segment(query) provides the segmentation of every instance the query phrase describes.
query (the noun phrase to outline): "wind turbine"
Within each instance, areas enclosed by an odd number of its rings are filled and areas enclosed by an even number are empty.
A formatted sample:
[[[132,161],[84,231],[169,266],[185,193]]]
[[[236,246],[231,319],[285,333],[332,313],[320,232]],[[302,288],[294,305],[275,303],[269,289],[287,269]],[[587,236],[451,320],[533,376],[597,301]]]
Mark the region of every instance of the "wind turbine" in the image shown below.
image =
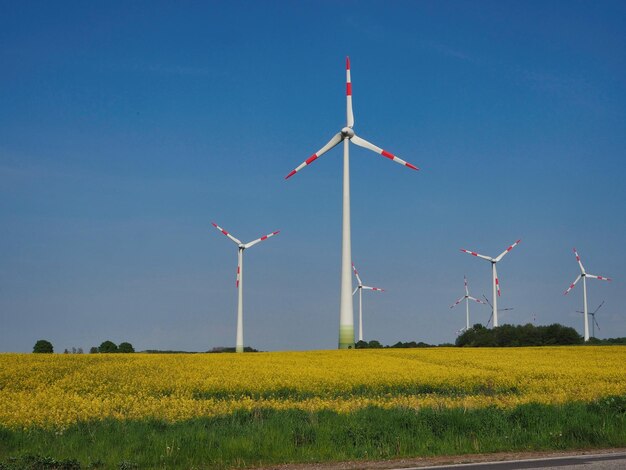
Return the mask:
[[[510,251],[517,245],[522,241],[518,240],[510,246],[508,248],[495,258],[490,257],[479,254],[478,253],[462,249],[460,251],[470,254],[473,256],[481,258],[491,262],[492,268],[493,290],[493,313],[494,327],[498,327],[498,317],[497,300],[497,296],[500,296],[500,291],[499,280],[497,275],[496,264]]]
[[[584,319],[584,341],[589,341],[588,315],[587,298],[586,277],[607,281],[611,281],[611,279],[606,277],[588,274],[585,270],[578,254],[575,248],[573,250],[574,252],[581,271],[581,273],[564,293],[566,296],[570,291],[582,277],[583,281],[583,297]]]
[[[494,312],[493,307],[485,295],[483,293],[483,297],[488,305],[491,307],[492,311],[492,312],[486,325],[488,327],[490,323],[494,316]],[[499,312],[514,310],[514,308],[503,308],[498,310],[501,311]]]
[[[344,151],[343,166],[343,205],[342,238],[341,289],[340,311],[339,349],[348,349],[354,347],[354,326],[353,311],[351,269],[352,258],[351,253],[350,199],[349,154],[349,143],[371,150],[391,160],[414,170],[418,170],[418,168],[383,149],[357,136],[353,130],[354,118],[352,107],[352,91],[349,56],[346,60],[346,103],[347,125],[331,138],[329,142],[288,174],[285,179],[289,178],[305,167],[309,165],[325,153],[342,142]]]
[[[236,345],[236,352],[240,353],[244,351],[243,332],[243,254],[245,250],[279,233],[281,231],[276,231],[248,243],[243,243],[228,232],[214,223],[211,224],[221,232],[238,246],[238,262],[236,282],[236,286],[238,290],[237,328]]]
[[[469,313],[469,299],[482,304],[486,303],[482,301],[469,295],[467,278],[464,276],[465,295],[457,300],[454,304],[450,306],[450,309],[454,308],[457,305],[462,301],[465,300],[466,308],[466,325],[465,330],[468,330],[470,328]]]
[[[363,285],[360,277],[354,263],[352,263],[352,267],[357,280],[358,284],[352,293],[353,297],[358,290],[359,294],[359,341],[363,341],[362,313],[362,293],[363,289],[377,291],[382,292],[385,290],[380,288],[367,286]]]
[[[592,312],[589,312],[589,315],[593,317],[592,326],[592,333],[591,337],[595,338],[595,326],[598,326],[599,331],[600,330],[599,323],[598,325],[596,318],[595,320],[595,316],[598,311],[603,305],[606,302],[603,300],[601,304]],[[576,311],[579,313],[585,313],[582,311]]]

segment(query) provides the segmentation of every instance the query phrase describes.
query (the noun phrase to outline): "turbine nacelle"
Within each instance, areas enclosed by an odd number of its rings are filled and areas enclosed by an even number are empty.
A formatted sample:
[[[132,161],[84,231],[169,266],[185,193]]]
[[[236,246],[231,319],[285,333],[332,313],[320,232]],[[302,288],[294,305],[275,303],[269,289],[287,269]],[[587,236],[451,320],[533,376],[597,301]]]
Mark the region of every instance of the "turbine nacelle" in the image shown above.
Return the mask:
[[[351,139],[355,134],[352,128],[348,127],[344,127],[341,131],[342,136],[345,138]]]

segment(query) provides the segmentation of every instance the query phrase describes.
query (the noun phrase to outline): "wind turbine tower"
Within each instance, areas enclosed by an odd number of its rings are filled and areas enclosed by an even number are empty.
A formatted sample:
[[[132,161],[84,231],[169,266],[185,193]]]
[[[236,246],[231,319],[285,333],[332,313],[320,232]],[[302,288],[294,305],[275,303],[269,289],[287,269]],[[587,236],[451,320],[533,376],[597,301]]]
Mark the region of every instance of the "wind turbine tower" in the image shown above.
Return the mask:
[[[350,200],[349,151],[349,143],[371,150],[390,160],[417,171],[418,168],[387,151],[357,136],[353,130],[354,122],[354,116],[352,106],[352,89],[349,56],[346,60],[346,109],[347,125],[331,138],[329,142],[288,174],[285,179],[289,178],[343,141],[343,199],[342,240],[341,275],[340,316],[339,335],[339,349],[349,349],[354,347],[354,329],[351,269],[352,260],[351,247]]]
[[[584,340],[585,342],[589,341],[589,327],[588,316],[587,295],[586,278],[592,278],[607,281],[611,281],[611,279],[606,277],[591,274],[587,273],[575,248],[573,250],[580,269],[581,273],[563,294],[566,295],[571,291],[578,281],[582,278],[583,282],[583,299],[584,321]]]
[[[492,276],[493,298],[493,326],[498,327],[498,318],[497,297],[500,296],[500,288],[496,265],[510,251],[522,241],[518,240],[510,246],[495,258],[479,254],[475,252],[463,249],[459,250],[461,251],[486,260],[490,262],[492,267]]]
[[[238,246],[238,263],[236,281],[236,285],[238,292],[237,326],[236,345],[236,352],[240,353],[244,351],[243,331],[243,255],[245,250],[279,233],[281,231],[276,231],[245,244],[225,230],[214,223],[211,224],[221,232]]]
[[[457,300],[454,304],[450,306],[450,310],[453,308],[464,300],[466,305],[466,324],[465,331],[469,330],[470,326],[469,313],[469,300],[471,300],[481,304],[486,304],[482,301],[469,295],[468,285],[467,278],[464,276],[465,295]]]
[[[359,341],[363,341],[363,333],[362,310],[362,290],[369,290],[381,292],[385,290],[380,288],[368,286],[364,286],[353,262],[352,266],[355,276],[357,280],[357,286],[352,293],[353,297],[358,290],[359,294]]]

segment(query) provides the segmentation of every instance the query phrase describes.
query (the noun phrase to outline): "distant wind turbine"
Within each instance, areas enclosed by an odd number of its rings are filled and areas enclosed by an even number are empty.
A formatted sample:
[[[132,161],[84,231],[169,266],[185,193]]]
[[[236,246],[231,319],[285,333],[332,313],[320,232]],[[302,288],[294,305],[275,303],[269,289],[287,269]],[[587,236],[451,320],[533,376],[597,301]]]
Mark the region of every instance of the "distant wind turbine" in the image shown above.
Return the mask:
[[[346,58],[346,75],[347,125],[339,132],[332,137],[329,142],[288,174],[285,179],[289,178],[313,162],[334,147],[343,142],[344,157],[343,162],[343,205],[342,238],[341,289],[340,311],[339,349],[348,349],[354,347],[354,326],[353,311],[351,269],[352,256],[351,249],[350,202],[349,153],[349,142],[373,151],[397,163],[417,171],[418,168],[383,149],[357,136],[353,130],[354,118],[352,107],[352,90],[350,70],[350,59]]]
[[[358,284],[352,293],[353,297],[358,290],[359,294],[359,341],[363,341],[363,336],[362,313],[362,293],[363,289],[377,291],[382,292],[385,290],[380,288],[367,286],[363,285],[363,283],[353,262],[352,267]]]
[[[581,273],[564,293],[564,295],[567,295],[581,278],[583,279],[583,298],[584,320],[584,340],[585,342],[589,340],[589,338],[587,296],[586,279],[591,278],[607,281],[611,281],[611,279],[602,276],[587,274],[578,254],[575,247],[573,250],[580,268]]]
[[[486,296],[483,293],[483,297],[488,305],[491,307],[492,311],[492,312],[486,325],[488,327],[494,317],[494,312],[493,307]],[[498,310],[501,311],[499,312],[514,310],[514,308],[502,308]]]
[[[276,231],[245,244],[233,236],[228,232],[214,223],[212,225],[221,232],[238,246],[238,262],[236,282],[236,286],[238,290],[237,330],[236,341],[236,352],[240,353],[244,351],[243,331],[243,256],[244,250],[249,248],[279,233],[281,231]]]
[[[466,325],[465,330],[469,330],[470,326],[469,313],[469,300],[472,300],[478,303],[484,304],[486,303],[482,301],[469,295],[468,285],[467,278],[464,276],[465,295],[457,300],[454,304],[450,306],[450,309],[454,308],[457,305],[464,300],[466,305]]]
[[[589,312],[589,314],[592,318],[592,333],[591,337],[595,338],[595,326],[597,326],[600,332],[600,328],[595,316],[598,311],[603,305],[606,302],[603,300],[599,306],[592,312]],[[576,311],[579,313],[585,313],[582,311]]]
[[[481,258],[491,262],[492,267],[493,293],[493,323],[494,327],[498,327],[498,318],[497,297],[500,296],[500,291],[499,280],[497,275],[496,264],[510,251],[522,241],[518,240],[510,246],[508,248],[495,258],[490,257],[479,254],[475,252],[462,249],[460,251],[470,254],[473,256]]]

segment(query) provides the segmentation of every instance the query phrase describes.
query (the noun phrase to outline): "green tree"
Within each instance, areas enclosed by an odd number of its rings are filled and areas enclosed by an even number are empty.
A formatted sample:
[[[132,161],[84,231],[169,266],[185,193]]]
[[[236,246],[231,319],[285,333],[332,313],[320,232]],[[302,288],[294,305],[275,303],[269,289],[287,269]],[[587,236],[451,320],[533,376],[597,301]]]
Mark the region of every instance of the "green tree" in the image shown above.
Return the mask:
[[[131,343],[125,342],[123,342],[119,344],[118,348],[118,352],[121,353],[134,353],[135,351]]]
[[[116,353],[118,352],[118,348],[116,344],[109,340],[107,340],[102,343],[98,349],[98,352],[103,353]]]
[[[53,353],[53,346],[49,341],[45,340],[42,339],[37,341],[33,348],[33,353]]]

